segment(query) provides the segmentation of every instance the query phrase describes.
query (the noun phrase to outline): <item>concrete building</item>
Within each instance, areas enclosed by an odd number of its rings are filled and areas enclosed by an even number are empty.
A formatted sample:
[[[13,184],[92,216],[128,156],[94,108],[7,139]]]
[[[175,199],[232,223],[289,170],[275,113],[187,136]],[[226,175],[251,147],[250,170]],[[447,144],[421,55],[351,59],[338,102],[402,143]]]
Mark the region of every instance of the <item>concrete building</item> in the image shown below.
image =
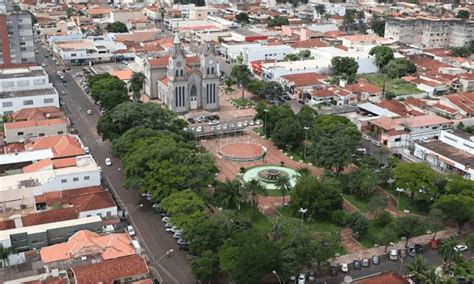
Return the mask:
[[[140,18],[144,16],[143,11],[144,10],[113,10],[111,11],[110,12],[110,18],[109,22],[112,23],[117,21],[121,22],[125,24],[130,20]]]
[[[474,180],[474,136],[463,131],[455,130],[442,130],[439,136],[439,140],[427,142],[426,143],[420,142],[415,144],[414,155],[418,158],[424,160],[434,167],[439,169],[453,172],[458,174],[467,179]]]
[[[387,18],[385,28],[385,33],[384,37],[403,43],[423,48],[452,47],[457,47],[465,45],[474,39],[474,21],[465,21],[457,19],[427,18],[429,17],[395,17],[391,18]]]
[[[283,61],[286,55],[290,54],[295,53],[295,49],[290,46],[286,45],[274,45],[270,46],[266,45],[260,45],[252,48],[244,47],[242,51],[243,59],[243,63],[249,65],[254,61],[261,60],[270,60]]]
[[[5,143],[13,143],[23,141],[25,138],[36,137],[67,134],[67,123],[66,119],[62,118],[51,119],[35,120],[4,123],[5,138]]]
[[[22,66],[30,66],[36,64],[36,61],[34,49],[34,44],[31,15],[27,12],[23,11],[13,11],[10,0],[2,0],[4,4],[0,3],[0,68],[10,68]]]
[[[53,106],[59,108],[59,97],[56,90],[49,81],[48,76],[42,67],[35,66],[33,67],[25,68],[5,69],[0,71],[0,116],[11,114],[22,109]]]

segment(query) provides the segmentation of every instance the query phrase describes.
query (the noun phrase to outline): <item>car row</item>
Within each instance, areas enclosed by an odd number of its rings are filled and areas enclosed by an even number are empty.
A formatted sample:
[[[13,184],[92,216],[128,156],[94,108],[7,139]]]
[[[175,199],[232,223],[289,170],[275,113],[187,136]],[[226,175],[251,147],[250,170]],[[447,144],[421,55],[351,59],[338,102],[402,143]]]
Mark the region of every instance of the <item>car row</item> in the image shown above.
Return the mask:
[[[381,262],[380,256],[374,255],[371,259],[367,258],[363,258],[362,260],[353,260],[352,265],[353,269],[358,270],[362,269],[362,267],[370,267],[371,264],[375,265],[379,265]],[[340,269],[343,273],[347,273],[349,270],[349,264],[347,263],[341,263],[340,265]],[[330,273],[331,271],[331,275],[336,276],[337,274],[337,269],[335,268],[331,268]]]
[[[215,121],[219,121],[220,117],[217,115],[210,115],[208,116],[202,115],[194,117],[192,117],[187,119],[187,121],[193,124],[196,123],[210,122]]]
[[[209,129],[212,132],[217,132],[223,130],[223,131],[232,129],[236,129],[257,125],[261,125],[263,121],[259,120],[254,121],[252,120],[249,121],[247,120],[243,121],[241,121],[222,124],[218,123],[209,123],[210,126]],[[192,132],[199,133],[204,132],[205,128],[204,127],[200,125],[200,126],[190,128],[191,133]]]

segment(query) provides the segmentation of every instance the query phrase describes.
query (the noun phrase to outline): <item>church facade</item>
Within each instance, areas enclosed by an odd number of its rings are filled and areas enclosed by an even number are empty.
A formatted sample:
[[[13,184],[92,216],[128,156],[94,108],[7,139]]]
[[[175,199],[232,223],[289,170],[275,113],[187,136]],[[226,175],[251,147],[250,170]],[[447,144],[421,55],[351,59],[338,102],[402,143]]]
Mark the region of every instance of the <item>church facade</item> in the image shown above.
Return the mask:
[[[182,46],[178,36],[176,33],[169,56],[161,57],[145,61],[145,93],[152,99],[157,99],[169,109],[177,113],[182,114],[186,113],[192,110],[199,109],[210,111],[215,111],[219,109],[219,66],[216,60],[214,43],[211,41],[204,41],[200,56],[187,57]]]

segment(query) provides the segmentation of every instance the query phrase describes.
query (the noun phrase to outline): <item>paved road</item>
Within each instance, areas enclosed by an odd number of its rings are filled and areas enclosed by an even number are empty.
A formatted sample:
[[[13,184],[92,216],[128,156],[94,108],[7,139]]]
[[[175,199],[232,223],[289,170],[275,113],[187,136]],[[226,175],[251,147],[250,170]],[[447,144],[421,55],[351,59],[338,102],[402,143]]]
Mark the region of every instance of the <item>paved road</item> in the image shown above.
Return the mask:
[[[66,89],[67,95],[60,97],[64,103],[63,106],[78,132],[84,144],[89,147],[98,164],[102,167],[104,177],[110,186],[119,203],[131,213],[129,217],[137,232],[137,238],[145,249],[145,255],[154,274],[158,271],[164,283],[197,283],[191,272],[187,254],[179,250],[175,240],[166,232],[159,216],[154,213],[150,205],[138,192],[125,189],[122,185],[124,178],[120,168],[120,161],[111,156],[111,142],[103,142],[96,131],[96,125],[100,115],[97,108],[73,79],[70,73],[64,74],[67,82],[63,85],[56,73],[56,67],[50,58],[44,59],[44,49],[37,45],[39,51],[38,60],[41,65],[45,60],[49,63],[46,69],[52,83],[57,87],[59,92]],[[154,263],[170,249],[174,250],[170,257],[162,258],[160,262]],[[113,165],[109,167],[105,166],[105,157],[111,157]],[[94,111],[92,115],[84,114],[87,109]],[[143,203],[143,207],[138,206]]]

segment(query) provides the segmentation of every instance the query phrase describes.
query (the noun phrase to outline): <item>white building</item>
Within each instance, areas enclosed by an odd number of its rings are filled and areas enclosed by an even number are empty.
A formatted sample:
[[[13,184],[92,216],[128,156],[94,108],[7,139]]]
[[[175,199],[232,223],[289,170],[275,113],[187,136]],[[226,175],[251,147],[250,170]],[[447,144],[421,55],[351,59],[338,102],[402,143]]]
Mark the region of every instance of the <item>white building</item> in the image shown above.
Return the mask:
[[[433,141],[425,143],[419,143],[415,144],[414,155],[419,158],[430,163],[433,167],[457,173],[463,176],[467,179],[474,180],[474,136],[462,131],[454,130],[447,131],[443,130],[440,133],[438,141]]]
[[[280,61],[284,60],[285,56],[295,52],[295,49],[290,46],[284,45],[275,45],[269,46],[265,45],[256,46],[251,48],[244,47],[242,51],[243,58],[243,62],[250,66],[251,62],[258,60],[273,60]]]
[[[49,81],[48,76],[42,67],[34,66],[36,67],[9,69],[0,70],[0,116],[13,114],[12,113],[25,108],[32,108],[52,106],[59,107],[59,97],[56,90]]]
[[[368,54],[368,50],[346,50],[330,46],[328,47],[323,47],[311,49],[311,52],[315,59],[322,63],[319,64],[330,64],[331,60],[335,57],[350,57],[355,59],[359,65],[359,70],[358,68],[357,74],[373,73],[377,72],[377,67],[374,63],[374,57]]]
[[[265,63],[261,64],[261,76],[263,80],[273,81],[277,81],[283,76],[294,74],[298,74],[310,72],[323,73],[329,70],[330,66],[330,62],[326,61],[322,61],[314,59],[309,59],[311,60],[292,61],[269,63]]]

